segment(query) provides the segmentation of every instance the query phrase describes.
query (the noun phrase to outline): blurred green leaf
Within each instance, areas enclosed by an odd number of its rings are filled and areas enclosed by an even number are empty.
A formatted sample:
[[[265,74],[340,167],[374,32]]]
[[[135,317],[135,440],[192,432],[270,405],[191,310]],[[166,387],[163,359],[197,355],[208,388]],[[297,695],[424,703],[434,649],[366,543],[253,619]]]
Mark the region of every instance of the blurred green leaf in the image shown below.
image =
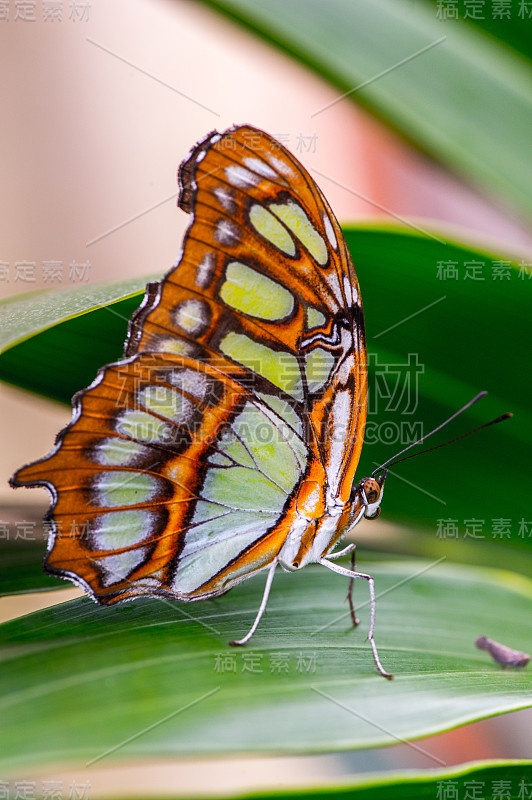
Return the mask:
[[[46,574],[43,570],[42,564],[46,550],[45,541],[9,540],[2,542],[0,548],[1,552],[0,567],[0,596],[12,594],[20,594],[37,591],[44,591],[52,589],[72,588],[72,584]]]
[[[9,298],[0,303],[0,379],[55,400],[68,403],[75,392],[89,384],[101,366],[121,357],[129,319],[140,303],[147,280],[138,278],[111,284],[77,287],[62,291],[44,290]]]
[[[511,491],[511,501],[504,487],[510,475],[519,475],[519,485],[528,485],[532,478],[529,454],[532,441],[532,413],[526,399],[532,391],[532,375],[524,366],[523,356],[529,336],[528,320],[532,299],[531,271],[510,266],[502,279],[496,277],[500,266],[511,265],[509,257],[480,251],[446,238],[443,243],[428,236],[417,236],[392,226],[387,231],[381,227],[348,229],[344,230],[360,280],[366,321],[370,376],[368,425],[358,475],[366,474],[400,450],[412,437],[408,425],[421,422],[426,433],[482,390],[488,390],[488,396],[424,446],[428,447],[444,442],[510,410],[515,417],[449,447],[392,467],[382,508],[387,517],[407,525],[420,524],[438,537],[439,520],[455,519],[461,540],[466,533],[465,520],[475,521],[466,530],[476,530],[478,538],[465,535],[469,543],[480,550],[488,542],[532,546],[532,520],[527,492]],[[382,380],[389,371],[388,390],[394,389],[394,371],[406,375],[409,358],[424,370],[419,375],[418,404],[414,414],[405,413],[405,397],[395,412],[384,395]],[[477,264],[481,280],[466,279],[468,265]],[[446,268],[457,269],[457,278],[443,278]]]
[[[332,83],[351,100],[365,106],[416,145],[457,173],[486,188],[498,203],[503,196],[529,216],[532,211],[532,162],[527,155],[532,104],[532,67],[503,44],[479,31],[472,25],[440,21],[431,3],[414,4],[409,0],[328,0],[307,0],[303,6],[298,0],[204,0],[210,6],[223,12],[302,61]],[[326,109],[315,108],[311,114],[327,113]]]
[[[457,25],[461,27],[465,24],[487,33],[501,44],[505,44],[511,47],[532,62],[531,11],[530,2],[525,1],[496,3],[477,2],[473,3],[468,0],[453,0],[447,3],[440,0],[422,0],[438,18],[453,26]]]
[[[49,289],[32,292],[8,298],[0,301],[0,354],[34,336],[51,328],[55,325],[78,318],[91,311],[104,310],[106,314],[113,313],[112,305],[125,299],[143,294],[147,279],[135,278],[107,284],[95,284],[77,286],[62,290]]]
[[[399,739],[420,737],[496,713],[532,705],[531,672],[503,670],[473,644],[481,633],[524,651],[531,650],[532,583],[524,578],[494,570],[438,566],[422,561],[362,565],[375,576],[378,599],[376,637],[383,663],[397,676],[390,683],[376,673],[367,641],[368,607],[366,586],[357,586],[357,599],[362,625],[353,632],[345,602],[346,581],[320,567],[310,567],[299,573],[277,575],[267,613],[250,647],[232,650],[226,642],[248,630],[260,599],[264,578],[250,579],[219,600],[188,604],[148,599],[111,608],[100,608],[87,598],[62,604],[0,625],[2,673],[0,764],[4,769],[54,763],[98,761],[110,764],[114,759],[230,753],[328,751],[391,744]]]

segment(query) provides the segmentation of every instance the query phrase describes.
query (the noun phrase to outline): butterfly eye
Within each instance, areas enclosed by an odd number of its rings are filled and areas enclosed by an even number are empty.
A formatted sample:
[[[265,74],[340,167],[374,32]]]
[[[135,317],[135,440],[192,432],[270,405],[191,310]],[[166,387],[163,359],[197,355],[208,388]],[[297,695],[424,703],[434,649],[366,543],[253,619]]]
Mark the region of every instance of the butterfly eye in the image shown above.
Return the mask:
[[[380,487],[378,483],[373,479],[368,479],[364,482],[363,486],[366,497],[369,503],[371,504],[375,503],[378,499],[380,494]]]

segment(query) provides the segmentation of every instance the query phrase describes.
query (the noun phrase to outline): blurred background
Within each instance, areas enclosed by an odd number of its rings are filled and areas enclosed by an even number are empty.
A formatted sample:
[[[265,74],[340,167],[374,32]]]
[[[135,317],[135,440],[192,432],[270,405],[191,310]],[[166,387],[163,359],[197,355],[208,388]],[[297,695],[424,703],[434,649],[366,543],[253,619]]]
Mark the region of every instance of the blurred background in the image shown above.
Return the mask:
[[[57,288],[137,276],[160,276],[175,262],[188,217],[177,209],[176,168],[196,141],[214,128],[221,131],[234,123],[251,123],[278,138],[310,169],[322,174],[317,179],[341,223],[371,219],[408,220],[466,234],[468,238],[526,259],[532,240],[525,214],[506,198],[498,198],[436,163],[356,102],[357,92],[347,97],[298,62],[200,2],[181,0],[91,0],[87,2],[0,2],[0,33],[2,113],[0,251],[0,294],[4,297],[44,288]],[[145,787],[174,793],[233,792],[273,785],[299,785],[369,770],[434,766],[405,746],[339,756],[209,763],[198,765],[167,763],[91,771],[92,797],[110,790],[142,794]],[[0,384],[0,499],[6,520],[20,511],[7,481],[16,468],[50,450],[56,432],[70,420],[69,409]],[[483,722],[430,740],[431,752],[445,756],[447,764],[478,758],[529,756],[530,714],[518,712],[505,718]],[[439,23],[442,41],[464,13],[463,5],[404,0],[401,14],[423,13]],[[38,607],[41,598],[0,599],[3,620]],[[34,504],[35,519],[48,504],[45,491],[24,492],[23,504]],[[435,38],[420,56],[427,72],[439,68],[435,56],[439,41]],[[390,68],[409,70],[412,53],[404,52],[404,62],[390,54]],[[369,66],[367,81],[387,80]],[[76,596],[75,590],[60,593],[61,600]],[[299,2],[300,14],[305,15],[307,3]],[[461,9],[456,17],[441,10]],[[59,776],[66,781],[74,777],[66,771]],[[488,20],[493,5],[484,4]]]

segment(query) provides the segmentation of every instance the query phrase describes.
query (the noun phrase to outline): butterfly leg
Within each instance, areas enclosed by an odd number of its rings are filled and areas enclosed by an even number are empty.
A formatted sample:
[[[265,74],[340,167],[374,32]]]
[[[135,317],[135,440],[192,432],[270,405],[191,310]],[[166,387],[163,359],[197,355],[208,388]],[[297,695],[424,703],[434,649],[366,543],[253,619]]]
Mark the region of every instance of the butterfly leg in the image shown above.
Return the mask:
[[[319,563],[337,573],[345,576],[351,579],[360,578],[364,579],[368,581],[370,596],[370,605],[371,609],[370,616],[370,624],[368,634],[368,639],[372,648],[373,655],[375,664],[380,674],[387,679],[392,679],[393,675],[385,671],[380,661],[374,638],[375,611],[376,605],[375,596],[374,581],[373,577],[367,574],[353,571],[332,563],[326,559],[322,558]]]
[[[252,626],[247,634],[241,640],[235,640],[228,642],[232,646],[243,646],[249,641],[255,632],[266,608],[278,560],[276,558],[272,563],[269,569],[262,599],[258,612]]]
[[[334,553],[328,554],[328,559],[335,560],[351,552],[351,558],[350,569],[354,572],[355,566],[356,544],[352,543],[340,551]],[[351,577],[349,583],[347,595],[347,599],[349,603],[351,617],[354,627],[357,627],[359,623],[355,610],[353,601],[354,579],[355,578]]]
[[[350,577],[347,594],[347,598],[349,605],[352,622],[354,627],[357,627],[359,623],[359,619],[357,618],[353,600],[354,584],[354,577]],[[356,550],[356,546],[351,550],[350,569],[353,573],[355,570]]]

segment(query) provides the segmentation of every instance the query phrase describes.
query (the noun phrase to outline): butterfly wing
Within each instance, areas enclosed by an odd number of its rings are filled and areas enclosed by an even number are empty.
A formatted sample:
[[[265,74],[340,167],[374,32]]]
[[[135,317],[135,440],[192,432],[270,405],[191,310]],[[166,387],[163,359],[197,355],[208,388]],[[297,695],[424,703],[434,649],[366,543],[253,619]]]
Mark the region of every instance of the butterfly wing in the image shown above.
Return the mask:
[[[160,284],[149,284],[143,303],[131,320],[124,360],[102,369],[93,384],[74,398],[74,416],[49,457],[18,470],[13,485],[44,485],[53,496],[51,541],[45,568],[80,583],[101,602],[110,603],[141,594],[160,594],[189,600],[215,596],[269,564],[278,554],[299,512],[320,517],[331,501],[347,502],[362,443],[366,405],[366,367],[363,321],[356,277],[340,228],[318,187],[297,160],[267,134],[247,126],[209,135],[195,147],[180,169],[180,207],[193,215],[180,260]]]

